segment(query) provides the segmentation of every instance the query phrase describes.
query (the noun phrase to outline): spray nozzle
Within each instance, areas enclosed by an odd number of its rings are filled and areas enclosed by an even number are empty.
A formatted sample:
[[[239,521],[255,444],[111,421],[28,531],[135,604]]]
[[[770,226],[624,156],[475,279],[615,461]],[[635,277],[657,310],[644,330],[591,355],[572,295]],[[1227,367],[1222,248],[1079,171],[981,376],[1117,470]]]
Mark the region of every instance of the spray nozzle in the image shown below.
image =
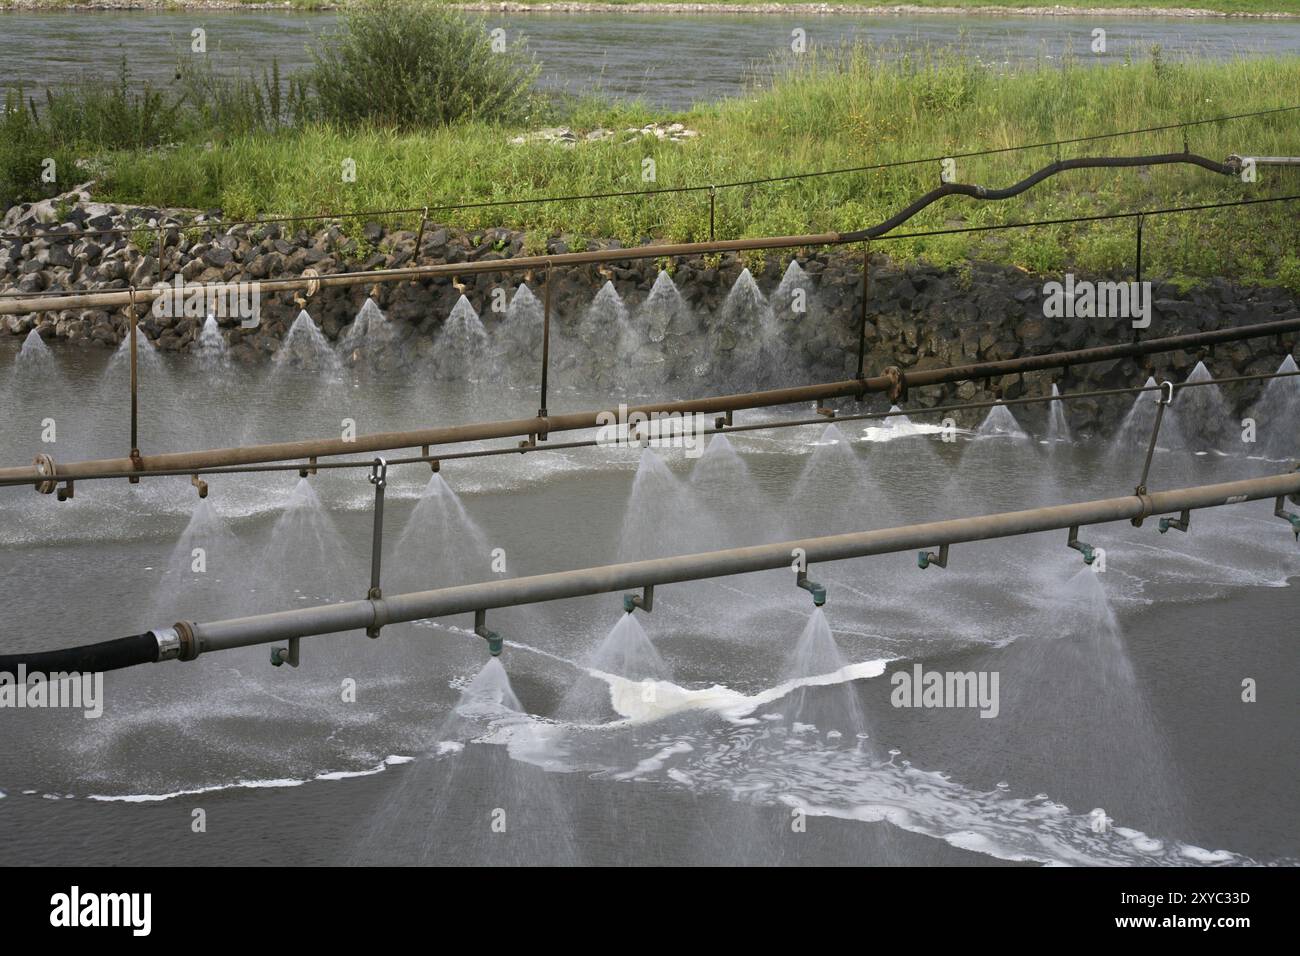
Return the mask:
[[[1079,551],[1083,556],[1084,561],[1086,565],[1092,565],[1096,558],[1096,553],[1094,548],[1090,545],[1078,540],[1078,526],[1071,526],[1069,529],[1068,547]]]
[[[918,552],[917,563],[918,567],[923,570],[931,566],[942,568],[946,568],[948,558],[949,544],[942,544],[938,553],[923,551]]]
[[[813,600],[815,606],[820,607],[824,606],[826,599],[826,590],[825,586],[809,580],[806,571],[798,571],[797,576],[796,583],[799,588],[809,591],[812,596]]]
[[[474,634],[486,640],[490,655],[497,658],[503,650],[504,639],[496,632],[487,628],[486,623],[486,610],[477,610],[475,614],[475,621]]]
[[[635,609],[639,608],[647,612],[651,612],[653,608],[653,599],[654,589],[653,585],[646,585],[640,595],[631,593],[623,595],[623,608],[626,613],[631,614]]]
[[[1180,517],[1176,519],[1168,518],[1160,518],[1158,525],[1159,533],[1163,534],[1172,529],[1187,533],[1190,525],[1190,509],[1186,509],[1181,512]]]

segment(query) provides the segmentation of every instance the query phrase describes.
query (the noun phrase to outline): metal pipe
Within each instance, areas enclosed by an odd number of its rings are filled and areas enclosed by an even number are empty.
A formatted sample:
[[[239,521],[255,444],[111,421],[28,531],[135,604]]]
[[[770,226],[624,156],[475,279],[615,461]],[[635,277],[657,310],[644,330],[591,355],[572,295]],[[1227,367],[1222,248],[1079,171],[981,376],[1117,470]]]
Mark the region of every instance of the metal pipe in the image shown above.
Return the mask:
[[[89,479],[130,471],[183,471],[187,474],[210,468],[509,438],[598,427],[600,411],[585,411],[566,414],[356,436],[352,441],[320,439],[153,455],[134,461],[130,459],[106,459],[55,465],[53,472],[31,465],[0,469],[0,484],[36,484],[51,479]],[[908,389],[1070,366],[1300,331],[1300,316],[1260,324],[990,362],[813,385],[642,405],[629,409],[629,414],[708,414],[860,396],[868,392],[887,392],[901,385]]]
[[[863,243],[863,280],[862,293],[860,305],[858,349],[855,378],[863,379],[866,347],[866,335],[868,308],[870,252],[869,243]]]
[[[540,389],[540,401],[538,415],[538,419],[544,419],[548,416],[547,405],[549,363],[552,292],[552,272],[548,263],[544,279],[544,311],[541,378]]]
[[[667,257],[689,256],[713,253],[778,249],[839,244],[843,241],[838,232],[718,241],[640,246],[626,249],[613,249],[457,263],[444,263],[365,272],[338,273],[310,278],[298,277],[262,280],[258,287],[263,294],[305,289],[309,283],[316,283],[321,288],[415,280],[452,276],[515,272],[547,267],[552,264],[566,266]],[[40,311],[122,307],[129,303],[129,293],[121,291],[64,295],[42,295],[18,298],[0,297],[0,314],[23,314]],[[139,297],[150,302],[165,292],[140,290]],[[218,282],[203,287],[220,293],[234,287]]]
[[[1300,471],[1290,473],[1182,489],[876,530],[684,555],[403,594],[372,601],[360,601],[291,610],[222,621],[186,625],[194,636],[193,655],[293,638],[371,628],[377,623],[390,624],[712,578],[790,567],[793,552],[800,548],[809,565],[898,552],[1105,523],[1300,494]]]

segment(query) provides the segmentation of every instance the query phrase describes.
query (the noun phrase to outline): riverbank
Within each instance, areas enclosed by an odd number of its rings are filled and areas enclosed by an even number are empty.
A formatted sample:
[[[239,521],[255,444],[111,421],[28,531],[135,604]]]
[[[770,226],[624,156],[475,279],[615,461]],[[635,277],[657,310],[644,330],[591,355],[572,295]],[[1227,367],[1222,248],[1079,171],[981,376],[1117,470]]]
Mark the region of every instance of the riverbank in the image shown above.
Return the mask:
[[[448,4],[475,13],[589,14],[593,13],[803,15],[912,16],[916,15],[1010,17],[1037,16],[1082,17],[1115,17],[1238,18],[1281,19],[1300,18],[1300,0],[1165,0],[1151,0],[1136,6],[1128,0],[1091,0],[1087,5],[1009,4],[986,0],[925,0],[904,4],[881,5],[873,0],[827,3],[816,0],[786,0],[776,3],[737,3],[724,0],[683,3],[633,0],[605,2],[554,2],[532,3],[447,0]],[[327,11],[339,9],[347,4],[330,0],[286,0],[279,2],[231,0],[0,0],[0,11],[147,10],[281,10]]]
[[[39,176],[42,156],[54,156],[67,186],[93,179],[96,198],[124,204],[219,210],[227,221],[276,216],[335,216],[350,235],[366,217],[409,229],[427,204],[433,218],[472,232],[501,227],[523,231],[532,250],[559,236],[576,252],[592,239],[643,242],[735,238],[860,230],[885,220],[938,184],[939,157],[955,156],[955,181],[997,189],[1016,183],[1060,157],[1135,156],[1188,150],[1220,161],[1228,155],[1296,155],[1293,112],[1208,123],[1204,120],[1240,112],[1246,90],[1251,111],[1292,107],[1300,81],[1300,58],[1168,63],[1158,57],[1099,69],[1083,65],[1039,65],[1009,74],[970,60],[939,57],[880,62],[867,47],[808,61],[755,93],[673,115],[641,105],[580,101],[518,123],[472,121],[403,131],[308,122],[257,129],[232,119],[228,132],[209,123],[192,128],[169,123],[150,142],[40,142],[39,132],[15,130],[9,181]],[[980,258],[1034,271],[1127,272],[1134,266],[1133,221],[1124,219],[1001,230],[989,227],[1300,193],[1296,168],[1264,168],[1254,184],[1181,164],[1148,167],[1068,170],[1006,201],[948,196],[924,210],[904,228],[924,235],[887,242],[891,256],[949,266]],[[1275,203],[1148,219],[1143,238],[1146,273],[1179,282],[1215,277],[1300,288],[1300,222],[1293,203]],[[1022,151],[1013,147],[1151,127],[1158,131]],[[682,141],[638,133],[651,122],[682,125],[696,135]],[[572,135],[551,141],[529,135],[562,124]],[[96,110],[135,115],[110,103]],[[43,198],[27,185],[21,199]],[[1158,128],[1198,120],[1185,130]],[[722,184],[710,202],[708,184]]]

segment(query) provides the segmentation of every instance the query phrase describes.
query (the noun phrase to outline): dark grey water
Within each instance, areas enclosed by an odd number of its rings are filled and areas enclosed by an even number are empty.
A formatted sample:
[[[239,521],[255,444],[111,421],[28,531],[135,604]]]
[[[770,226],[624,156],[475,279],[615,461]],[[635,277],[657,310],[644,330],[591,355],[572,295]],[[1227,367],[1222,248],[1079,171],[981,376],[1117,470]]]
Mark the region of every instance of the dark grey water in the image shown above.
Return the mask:
[[[640,643],[608,637],[623,615],[616,595],[493,612],[488,622],[510,641],[497,673],[464,619],[391,626],[377,642],[356,633],[305,640],[300,670],[270,668],[265,646],[107,674],[105,714],[0,708],[0,862],[1148,863],[1293,862],[1300,856],[1295,637],[1300,548],[1266,501],[1196,513],[1187,536],[1120,524],[1084,529],[1084,539],[1107,550],[1104,572],[1086,569],[1060,533],[954,547],[947,570],[919,571],[908,554],[816,567],[830,600],[820,615],[783,571],[660,588]],[[1026,437],[939,439],[933,432],[885,437],[856,423],[739,434],[697,460],[678,450],[595,448],[445,463],[439,480],[420,467],[394,471],[387,501],[386,591],[490,578],[489,553],[500,547],[513,576],[636,557],[1108,496],[1132,489],[1140,448],[1092,438],[1044,443],[1045,414],[1017,410]],[[295,475],[214,476],[204,505],[185,479],[81,484],[69,503],[25,489],[0,489],[0,633],[7,649],[43,648],[125,635],[182,618],[201,621],[363,594],[373,494],[362,473],[324,472],[304,483]],[[436,382],[423,373],[381,376],[205,367],[192,357],[162,356],[143,363],[141,443],[147,452],[336,432],[346,417],[362,431],[532,414],[533,388]],[[124,365],[101,351],[56,348],[34,377],[0,341],[0,462],[23,461],[42,450],[64,460],[121,451],[126,438]],[[1162,489],[1283,469],[1228,441],[1213,455],[1178,451],[1183,437],[1222,431],[1224,407],[1207,389],[1172,406],[1149,484]],[[889,674],[917,662],[929,669],[999,672],[1000,714],[893,708]],[[1295,441],[1296,378],[1258,394],[1261,440]],[[582,662],[634,657],[658,659],[659,677],[617,698],[618,681],[591,676]],[[453,710],[505,673],[522,712]],[[550,406],[561,412],[609,402],[561,373]],[[1258,681],[1258,703],[1241,702],[1244,679]],[[192,573],[193,546],[205,547],[207,571]],[[39,439],[51,418],[59,428],[53,445]],[[195,810],[205,811],[207,832],[192,832]]]
[[[930,45],[960,45],[973,55],[994,64],[1013,64],[1041,58],[1050,61],[1072,53],[1081,61],[1102,65],[1145,54],[1157,44],[1168,58],[1300,53],[1300,21],[1189,20],[1172,18],[956,17],[676,16],[664,15],[592,14],[488,16],[487,26],[505,28],[508,39],[524,38],[543,66],[543,86],[580,93],[598,91],[674,109],[733,95],[791,55],[792,30],[804,29],[810,48],[859,39],[904,49]],[[260,71],[274,56],[286,70],[310,63],[308,48],[314,36],[334,24],[333,14],[206,12],[82,12],[70,13],[0,13],[0,87],[21,85],[37,90],[85,75],[114,76],[122,56],[128,56],[133,76],[163,85],[172,78],[177,56],[189,56],[191,29],[205,28],[209,54],[220,58],[218,67]],[[1089,51],[1093,30],[1100,27],[1107,31],[1107,54],[1097,57]]]

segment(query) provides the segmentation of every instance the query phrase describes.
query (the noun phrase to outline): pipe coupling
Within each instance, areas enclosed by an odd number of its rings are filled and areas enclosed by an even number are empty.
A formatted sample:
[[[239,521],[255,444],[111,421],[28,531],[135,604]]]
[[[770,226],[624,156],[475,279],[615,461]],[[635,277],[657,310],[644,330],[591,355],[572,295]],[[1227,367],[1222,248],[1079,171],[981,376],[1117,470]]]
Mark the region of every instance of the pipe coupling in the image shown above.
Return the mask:
[[[49,454],[40,454],[35,457],[33,464],[38,476],[52,476],[35,482],[35,489],[42,494],[51,494],[56,490],[58,481],[54,476],[56,471],[55,463]]]
[[[887,394],[892,404],[900,404],[907,399],[907,385],[905,373],[898,366],[890,366],[882,370],[882,376],[886,378],[890,383],[887,390]]]

